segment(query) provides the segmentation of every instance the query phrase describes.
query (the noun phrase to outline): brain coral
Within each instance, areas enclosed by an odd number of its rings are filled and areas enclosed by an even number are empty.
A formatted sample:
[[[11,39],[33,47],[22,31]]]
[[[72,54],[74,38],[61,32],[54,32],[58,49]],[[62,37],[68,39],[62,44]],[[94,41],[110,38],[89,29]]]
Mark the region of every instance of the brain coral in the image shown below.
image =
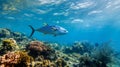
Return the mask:
[[[45,56],[43,57],[49,59],[47,58],[51,59],[49,58],[53,57],[53,55],[56,55],[54,53],[56,52],[54,50],[47,46],[42,42],[38,41],[34,41],[30,42],[26,47],[26,50],[29,50],[29,55],[34,56],[32,57],[36,57],[41,55]],[[51,57],[51,55],[52,55],[52,56]]]

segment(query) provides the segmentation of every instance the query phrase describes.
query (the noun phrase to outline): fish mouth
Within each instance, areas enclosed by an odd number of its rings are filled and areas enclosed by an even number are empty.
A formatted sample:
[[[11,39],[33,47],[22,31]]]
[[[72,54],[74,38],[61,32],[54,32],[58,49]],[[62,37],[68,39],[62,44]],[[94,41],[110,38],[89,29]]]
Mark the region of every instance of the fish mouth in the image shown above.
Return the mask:
[[[64,32],[65,34],[69,32],[67,31],[66,29]]]

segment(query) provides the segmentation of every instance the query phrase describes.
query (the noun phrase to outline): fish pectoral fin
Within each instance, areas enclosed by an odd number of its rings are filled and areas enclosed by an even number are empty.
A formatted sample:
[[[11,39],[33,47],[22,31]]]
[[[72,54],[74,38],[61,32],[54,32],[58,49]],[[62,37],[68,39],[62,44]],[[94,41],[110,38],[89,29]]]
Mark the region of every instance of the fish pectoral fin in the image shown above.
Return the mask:
[[[52,28],[53,31],[57,31],[57,28],[53,27]]]

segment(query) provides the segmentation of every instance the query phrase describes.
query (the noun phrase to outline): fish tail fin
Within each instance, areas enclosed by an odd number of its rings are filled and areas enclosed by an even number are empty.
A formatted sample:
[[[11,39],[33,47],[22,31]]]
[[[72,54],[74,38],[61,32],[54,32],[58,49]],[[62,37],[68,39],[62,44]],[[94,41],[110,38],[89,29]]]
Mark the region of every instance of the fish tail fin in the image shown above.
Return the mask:
[[[34,35],[35,30],[30,24],[29,26],[32,30],[32,31],[29,37],[32,37],[33,33]]]

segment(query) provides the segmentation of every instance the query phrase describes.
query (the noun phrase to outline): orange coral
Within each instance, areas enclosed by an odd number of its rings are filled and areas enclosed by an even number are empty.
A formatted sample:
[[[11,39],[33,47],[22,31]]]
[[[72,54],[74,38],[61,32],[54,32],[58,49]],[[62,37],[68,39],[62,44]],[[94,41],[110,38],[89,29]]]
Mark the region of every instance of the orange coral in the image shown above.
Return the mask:
[[[0,65],[1,63],[0,67],[8,67],[6,66],[10,67],[8,66],[16,67],[17,65],[24,66],[22,65],[26,66],[29,66],[29,62],[30,64],[33,59],[29,56],[28,57],[27,53],[20,51],[16,51],[18,52],[9,52],[1,57],[0,60]]]
[[[20,57],[20,55],[13,52],[8,52],[8,53],[2,56],[1,59],[1,63],[9,63],[14,64],[18,63],[18,61]]]

